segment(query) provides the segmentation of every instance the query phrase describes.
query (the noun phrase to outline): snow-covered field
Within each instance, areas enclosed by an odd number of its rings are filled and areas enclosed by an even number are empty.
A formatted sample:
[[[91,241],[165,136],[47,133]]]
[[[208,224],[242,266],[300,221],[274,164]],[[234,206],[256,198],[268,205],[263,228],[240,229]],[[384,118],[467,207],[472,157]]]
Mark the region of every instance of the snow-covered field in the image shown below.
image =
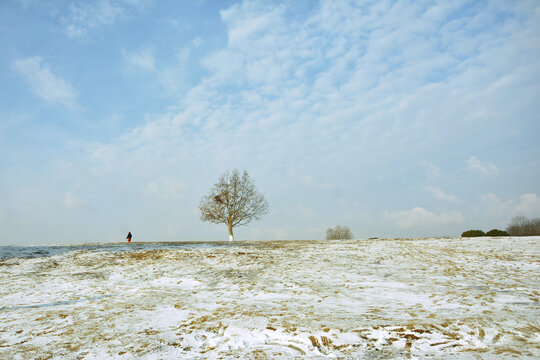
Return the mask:
[[[240,242],[232,246],[160,249],[159,245],[134,251],[73,250],[36,258],[13,258],[0,260],[0,359],[132,359],[237,358],[261,359],[318,358],[472,358],[540,358],[540,237],[520,238],[322,241]]]

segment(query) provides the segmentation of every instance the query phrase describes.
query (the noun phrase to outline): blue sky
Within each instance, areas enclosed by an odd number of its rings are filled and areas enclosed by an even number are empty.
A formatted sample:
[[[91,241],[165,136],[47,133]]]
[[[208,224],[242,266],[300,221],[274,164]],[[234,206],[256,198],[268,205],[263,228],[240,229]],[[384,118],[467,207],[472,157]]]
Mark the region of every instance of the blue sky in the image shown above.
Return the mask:
[[[198,202],[223,172],[235,168],[247,170],[270,204],[270,213],[262,220],[236,229],[236,239],[322,239],[328,227],[339,224],[348,225],[356,237],[458,236],[463,230],[505,228],[514,215],[540,216],[540,51],[540,4],[536,1],[164,1],[125,0],[67,1],[7,0],[0,5],[0,244],[42,244],[122,241],[129,230],[137,241],[227,240],[227,227],[199,221]]]

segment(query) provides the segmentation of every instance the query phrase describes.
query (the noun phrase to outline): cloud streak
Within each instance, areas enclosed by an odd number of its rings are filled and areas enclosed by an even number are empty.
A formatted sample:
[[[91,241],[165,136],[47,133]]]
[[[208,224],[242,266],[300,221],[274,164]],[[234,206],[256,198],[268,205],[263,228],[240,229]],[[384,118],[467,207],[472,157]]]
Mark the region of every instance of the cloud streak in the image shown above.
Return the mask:
[[[418,228],[429,226],[429,227],[450,224],[457,224],[462,223],[464,219],[462,213],[455,211],[443,213],[435,213],[427,210],[421,207],[415,207],[409,210],[394,212],[385,212],[383,217],[390,221],[399,228],[407,229]]]
[[[467,169],[480,174],[492,176],[498,174],[499,170],[497,166],[492,162],[486,161],[482,161],[475,157],[476,156],[472,156],[466,161]]]
[[[162,200],[181,200],[183,197],[186,190],[186,186],[181,180],[173,178],[162,178],[149,182],[146,187],[146,192],[152,196]]]
[[[60,77],[52,73],[48,65],[43,60],[43,58],[37,56],[20,59],[15,61],[13,67],[24,79],[29,86],[33,93],[42,99],[52,104],[66,108],[71,110],[75,110],[79,108],[76,98],[77,94],[71,83]]]
[[[440,188],[434,187],[426,187],[426,190],[431,193],[433,197],[437,198],[437,199],[453,203],[455,203],[459,202],[459,200],[456,196],[447,194],[442,190]]]
[[[128,65],[136,68],[145,70],[153,72],[155,69],[155,61],[154,57],[152,53],[149,49],[145,49],[138,52],[130,53],[123,52],[124,57]]]
[[[122,15],[126,12],[126,2],[107,0],[99,0],[94,2],[75,2],[70,5],[69,10],[69,15],[63,18],[66,34],[70,38],[80,38],[85,36],[92,30],[104,26],[111,25]]]
[[[88,206],[86,202],[81,198],[76,195],[71,191],[67,191],[64,195],[62,201],[63,204],[66,208],[71,209],[78,209],[87,208]]]
[[[503,200],[493,193],[488,193],[480,196],[479,211],[492,217],[508,220],[512,217],[517,216],[540,217],[540,197],[536,194],[529,193],[521,195],[518,200],[514,198],[507,201]]]

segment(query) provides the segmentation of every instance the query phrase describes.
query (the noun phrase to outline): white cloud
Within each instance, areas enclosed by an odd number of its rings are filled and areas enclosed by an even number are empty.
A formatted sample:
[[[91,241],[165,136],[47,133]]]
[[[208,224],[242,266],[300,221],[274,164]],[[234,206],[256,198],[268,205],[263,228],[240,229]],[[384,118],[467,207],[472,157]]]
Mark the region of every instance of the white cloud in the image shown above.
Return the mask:
[[[385,212],[383,215],[385,219],[394,223],[394,225],[400,228],[408,229],[425,226],[433,226],[437,225],[459,223],[463,222],[463,218],[462,214],[456,211],[436,214],[421,207],[414,207],[414,209],[396,212]]]
[[[33,93],[48,102],[53,104],[62,106],[72,110],[78,109],[79,107],[76,101],[77,94],[72,85],[67,81],[53,74],[46,63],[44,63],[42,57],[29,57],[15,61],[14,67],[23,77],[30,87]]]
[[[196,37],[192,40],[192,44],[193,44],[195,48],[199,48],[202,45],[203,41],[201,37],[198,36]]]
[[[471,170],[471,171],[486,175],[495,175],[499,173],[498,167],[492,162],[486,161],[482,161],[475,157],[476,156],[472,156],[466,161],[467,169]]]
[[[161,68],[157,72],[157,76],[159,81],[166,91],[175,94],[179,92],[184,91],[188,88],[189,83],[187,74],[189,70],[186,70],[189,68],[188,64],[191,54],[191,49],[186,47],[176,53],[176,62],[170,66]]]
[[[300,216],[304,217],[313,218],[317,216],[317,211],[316,211],[309,207],[303,204],[297,204],[297,208],[296,213]]]
[[[432,187],[426,187],[426,190],[431,193],[434,197],[440,200],[451,202],[459,202],[459,200],[456,196],[448,194],[447,194],[442,190],[440,188]]]
[[[437,177],[441,175],[442,173],[440,168],[433,164],[428,162],[423,163],[423,164],[427,171],[429,176]]]
[[[525,194],[520,197],[519,203],[515,207],[516,214],[523,214],[529,216],[536,217],[540,217],[540,198],[535,194]]]
[[[447,149],[462,149],[470,145],[469,138],[463,135],[472,123],[485,130],[482,124],[495,114],[499,118],[513,119],[525,88],[520,85],[534,83],[523,73],[516,72],[515,60],[537,53],[529,47],[538,32],[518,23],[518,17],[508,16],[492,27],[480,28],[470,33],[462,31],[473,19],[465,15],[444,23],[440,19],[461,11],[458,3],[435,5],[425,13],[420,2],[407,7],[380,2],[352,5],[347,2],[325,2],[306,15],[289,19],[283,5],[277,6],[250,2],[234,6],[222,13],[229,39],[227,45],[206,56],[201,62],[207,71],[201,81],[183,96],[180,104],[169,113],[149,119],[109,144],[98,144],[94,153],[97,159],[89,168],[104,166],[110,170],[145,176],[176,164],[201,178],[211,171],[217,173],[234,167],[245,168],[264,177],[266,182],[282,189],[273,202],[282,206],[292,198],[311,207],[319,196],[309,189],[318,186],[329,192],[338,187],[361,198],[357,189],[373,189],[373,198],[386,196],[378,185],[384,181],[370,182],[375,174],[386,174],[386,187],[399,187],[408,180],[402,168],[425,157],[427,151],[441,158],[433,160],[447,171],[452,170]],[[385,218],[404,230],[420,226],[461,223],[464,217],[457,211],[437,213],[416,206],[411,210],[385,213]],[[499,171],[495,164],[471,157],[466,161],[469,170],[485,174],[495,174]],[[146,187],[148,192],[162,198],[169,196],[161,193],[168,185],[153,179]],[[432,187],[428,192],[442,200],[456,203],[457,197]],[[293,188],[289,178],[304,176],[304,187]],[[431,175],[440,176],[440,168],[430,163],[425,164]],[[149,69],[157,65],[143,56],[138,64]],[[478,11],[499,14],[496,5],[486,5]],[[509,73],[519,75],[515,82],[498,82]],[[493,111],[493,99],[505,98],[500,107]],[[278,236],[291,238],[294,230],[290,229]],[[109,152],[115,156],[103,159],[106,164],[98,161]],[[497,29],[506,25],[507,32],[500,34]],[[536,88],[529,88],[526,93],[535,93]],[[520,42],[513,41],[515,37],[525,39]]]
[[[486,214],[493,217],[500,218],[509,219],[516,216],[540,217],[540,198],[535,194],[523,194],[517,199],[502,200],[495,193],[488,193],[480,196],[480,206],[479,210],[482,214]]]
[[[85,201],[70,191],[67,191],[64,195],[62,201],[63,205],[67,208],[70,209],[78,209],[87,207],[87,205]]]
[[[228,9],[220,11],[223,19],[229,26],[228,34],[229,44],[233,48],[238,46],[240,47],[244,46],[245,42],[252,40],[258,41],[263,37],[269,34],[269,30],[277,28],[276,26],[283,23],[283,17],[284,7],[280,6],[269,8],[264,11],[258,4],[250,2],[242,2],[244,3],[234,5]]]
[[[250,2],[234,6],[221,13],[228,30],[229,44],[201,60],[209,73],[182,97],[181,111],[155,118],[136,128],[111,145],[120,149],[146,148],[144,157],[155,148],[155,162],[170,161],[171,153],[189,163],[181,154],[191,154],[195,148],[197,156],[220,168],[241,163],[257,169],[262,163],[268,168],[304,167],[301,173],[316,177],[320,164],[331,164],[344,175],[354,171],[355,167],[378,173],[385,167],[393,168],[398,163],[408,161],[433,147],[450,146],[448,142],[462,126],[461,119],[473,108],[490,108],[477,102],[485,97],[475,77],[469,72],[477,62],[494,61],[497,57],[477,59],[479,50],[459,54],[465,61],[450,60],[454,57],[452,46],[458,47],[465,42],[473,48],[490,52],[491,41],[486,44],[486,36],[492,36],[489,31],[472,36],[450,32],[448,40],[432,28],[444,27],[434,19],[454,10],[445,5],[431,7],[426,17],[416,21],[423,9],[416,5],[410,9],[381,10],[372,4],[358,7],[344,2],[326,3],[305,18],[288,20],[283,6],[274,7]],[[513,69],[505,65],[488,63],[484,68],[491,69],[484,82]],[[469,164],[475,171],[496,172],[495,166],[472,157]],[[430,163],[425,166],[435,177],[442,173],[438,167]],[[176,79],[181,75],[163,70],[164,78]],[[409,50],[410,44],[425,43],[428,48]],[[459,18],[457,28],[467,24],[468,18]],[[385,44],[376,41],[381,37],[385,39]],[[118,162],[132,162],[119,157]],[[420,129],[429,129],[429,135]],[[520,48],[511,52],[520,53]]]
[[[146,192],[151,195],[160,199],[165,200],[178,200],[182,199],[186,190],[186,186],[183,181],[173,178],[167,177],[169,178],[162,178],[149,182],[146,187]]]
[[[212,54],[201,61],[202,63],[212,74],[212,75],[216,80],[227,81],[239,74],[243,71],[244,61],[241,54],[228,50],[222,50]],[[236,79],[241,79],[241,76]]]
[[[189,87],[188,74],[188,64],[190,60],[191,52],[191,48],[185,47],[176,52],[173,62],[167,65],[156,65],[156,57],[153,50],[147,48],[132,52],[124,51],[122,53],[128,70],[138,71],[143,70],[152,75],[157,79],[167,93],[176,95],[179,92],[184,91]]]
[[[334,184],[328,182],[320,181],[309,175],[300,175],[299,177],[300,179],[305,185],[315,189],[323,189],[327,190],[335,188]]]
[[[95,2],[82,2],[72,3],[69,8],[69,16],[63,19],[64,23],[65,23],[67,36],[71,38],[76,38],[85,36],[90,30],[105,25],[109,25],[115,22],[116,19],[125,12],[125,8],[122,2],[116,2],[112,0],[99,0]]]
[[[126,53],[124,50],[123,54],[124,58],[128,65],[134,67],[143,69],[151,72],[155,70],[155,61],[154,57],[152,53],[149,49],[145,49],[138,52],[132,53]]]

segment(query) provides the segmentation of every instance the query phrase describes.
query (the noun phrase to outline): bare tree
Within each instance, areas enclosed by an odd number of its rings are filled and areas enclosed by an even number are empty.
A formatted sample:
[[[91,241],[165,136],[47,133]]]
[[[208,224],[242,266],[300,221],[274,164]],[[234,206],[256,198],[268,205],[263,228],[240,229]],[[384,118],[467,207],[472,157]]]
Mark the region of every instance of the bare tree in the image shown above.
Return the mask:
[[[524,216],[517,216],[512,219],[510,224],[506,230],[510,235],[515,236],[523,236],[540,235],[540,218],[535,218],[531,219]]]
[[[326,239],[328,240],[345,239],[351,239],[353,238],[353,234],[352,234],[350,229],[346,226],[342,226],[338,225],[333,228],[328,228],[326,232]]]
[[[231,173],[227,172],[220,177],[218,181],[206,196],[202,197],[199,207],[201,214],[201,220],[218,224],[222,223],[226,224],[228,228],[230,241],[234,241],[233,228],[237,226],[245,225],[253,220],[258,220],[268,212],[268,204],[263,195],[257,191],[253,182],[245,170],[241,176],[238,170],[234,169]]]

